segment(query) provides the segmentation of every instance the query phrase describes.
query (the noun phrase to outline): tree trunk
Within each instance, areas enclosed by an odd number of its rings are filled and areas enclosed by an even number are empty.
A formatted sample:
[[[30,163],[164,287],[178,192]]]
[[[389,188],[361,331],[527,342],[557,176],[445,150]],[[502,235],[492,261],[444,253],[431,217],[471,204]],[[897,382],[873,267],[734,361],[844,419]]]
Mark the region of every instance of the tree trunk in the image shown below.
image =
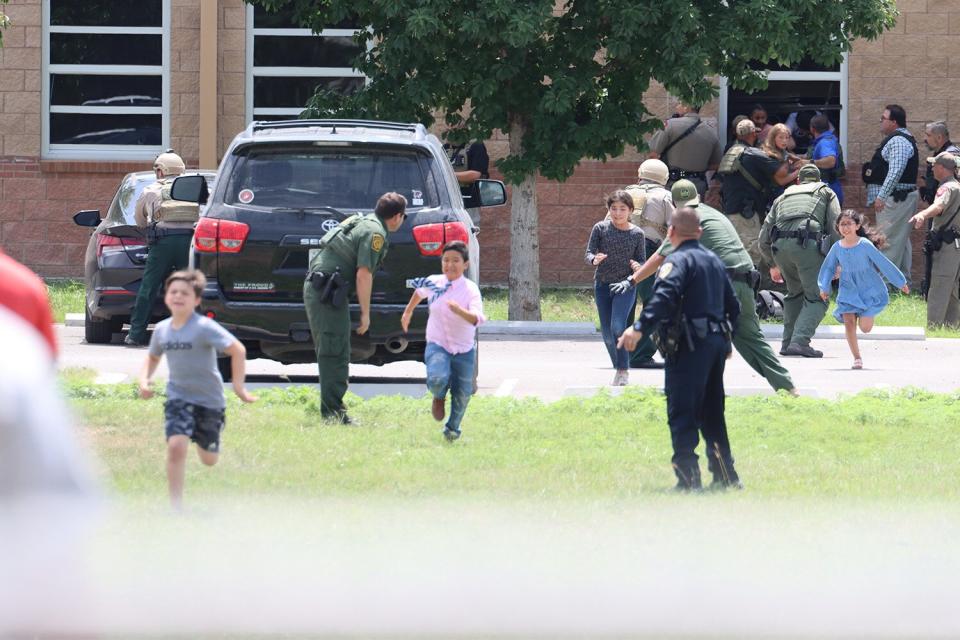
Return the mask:
[[[519,184],[513,185],[511,201],[511,244],[509,282],[509,295],[508,316],[509,320],[540,320],[540,265],[537,200],[536,195],[536,173],[527,175]],[[523,151],[523,137],[527,127],[526,121],[515,115],[511,120],[509,136],[510,152],[512,156],[521,155]]]

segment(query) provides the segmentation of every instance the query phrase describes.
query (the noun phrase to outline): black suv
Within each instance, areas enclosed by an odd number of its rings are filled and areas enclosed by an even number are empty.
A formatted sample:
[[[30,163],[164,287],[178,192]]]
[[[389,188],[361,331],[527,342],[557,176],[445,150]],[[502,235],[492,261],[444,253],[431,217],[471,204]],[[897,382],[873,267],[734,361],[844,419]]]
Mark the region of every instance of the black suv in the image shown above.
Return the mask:
[[[85,338],[88,343],[110,343],[114,333],[120,332],[124,324],[129,322],[144,270],[148,249],[143,231],[136,226],[134,218],[135,205],[144,188],[156,182],[155,171],[128,173],[123,179],[103,219],[99,210],[86,210],[78,212],[73,218],[76,225],[95,228],[88,243],[84,259],[85,301]],[[168,315],[160,294],[155,301],[150,321],[154,322]],[[208,183],[213,181],[214,172],[194,172]]]
[[[369,332],[363,336],[352,335],[352,362],[382,365],[397,360],[423,360],[427,306],[418,307],[407,335],[402,332],[399,318],[411,294],[413,279],[440,271],[440,251],[445,242],[462,239],[470,248],[469,279],[479,280],[479,246],[456,179],[439,140],[421,125],[355,120],[296,120],[273,122],[255,122],[235,138],[224,157],[209,195],[204,181],[197,176],[177,178],[171,194],[177,199],[207,203],[195,230],[191,262],[209,278],[200,310],[223,325],[246,345],[248,358],[268,358],[284,363],[312,362],[316,358],[302,299],[302,289],[311,248],[317,247],[322,237],[350,214],[371,212],[379,196],[392,190],[406,196],[408,217],[401,228],[389,236],[390,248],[381,270],[374,275]],[[475,206],[500,205],[506,200],[503,183],[489,180],[479,182]],[[359,308],[354,297],[351,304],[351,316],[358,324]]]

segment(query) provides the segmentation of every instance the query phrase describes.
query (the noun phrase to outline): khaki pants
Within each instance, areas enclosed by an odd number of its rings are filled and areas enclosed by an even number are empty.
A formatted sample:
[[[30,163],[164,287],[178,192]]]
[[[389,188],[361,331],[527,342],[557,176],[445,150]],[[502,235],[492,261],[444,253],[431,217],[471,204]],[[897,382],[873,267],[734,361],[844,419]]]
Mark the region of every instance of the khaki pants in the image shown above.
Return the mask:
[[[960,325],[960,251],[953,242],[945,243],[941,249],[934,254],[931,275],[931,280],[927,297],[927,324],[931,326],[940,325],[948,325],[955,326]]]
[[[735,229],[743,245],[748,252],[755,266],[760,265],[762,260],[761,254],[759,248],[759,235],[762,223],[759,215],[754,215],[749,219],[744,218],[742,215],[734,214],[727,217]]]
[[[878,230],[885,235],[888,243],[887,248],[882,251],[885,256],[892,261],[905,276],[909,285],[912,281],[911,276],[912,252],[910,237],[913,227],[908,221],[916,213],[919,195],[917,191],[912,191],[903,202],[894,202],[892,197],[886,198],[884,209],[877,214],[877,222]]]

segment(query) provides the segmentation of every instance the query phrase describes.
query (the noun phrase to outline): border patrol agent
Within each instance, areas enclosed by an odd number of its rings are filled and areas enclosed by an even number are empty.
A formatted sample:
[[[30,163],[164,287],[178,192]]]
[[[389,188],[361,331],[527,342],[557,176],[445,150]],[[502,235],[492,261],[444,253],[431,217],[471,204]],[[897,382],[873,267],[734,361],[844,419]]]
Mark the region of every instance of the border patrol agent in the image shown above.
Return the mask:
[[[175,153],[168,151],[156,157],[153,167],[158,181],[144,188],[135,205],[135,222],[139,228],[147,230],[149,250],[140,286],[131,316],[129,331],[123,342],[130,346],[144,346],[148,343],[146,332],[156,297],[168,275],[174,271],[187,269],[194,226],[199,217],[199,205],[195,203],[172,200],[170,194],[174,178],[185,171],[185,164],[181,157]]]
[[[666,237],[671,215],[675,209],[670,191],[665,188],[669,175],[668,166],[661,161],[656,159],[648,159],[641,163],[638,169],[638,183],[624,188],[634,200],[635,208],[630,220],[645,233],[645,255],[649,257],[654,254]],[[663,364],[652,359],[657,349],[649,336],[645,336],[631,355],[630,362],[631,368],[662,368]],[[648,301],[653,289],[653,280],[648,278],[639,282],[636,287],[637,300],[642,305]],[[633,321],[631,312],[631,325]]]
[[[650,140],[650,158],[662,160],[669,168],[668,188],[678,179],[687,179],[695,183],[702,198],[707,190],[706,171],[718,169],[722,154],[722,149],[717,132],[701,120],[698,107],[681,104],[679,108],[681,116],[668,120],[663,130],[657,132]]]
[[[840,237],[835,224],[841,210],[836,194],[820,180],[820,170],[814,165],[806,165],[799,170],[798,184],[789,187],[775,201],[761,229],[759,246],[765,260],[774,266],[768,271],[774,282],[785,282],[787,291],[784,301],[784,323],[781,355],[820,358],[823,354],[809,345],[828,308],[828,303],[820,298],[817,280],[820,267],[828,250]]]
[[[674,203],[680,207],[694,207],[703,230],[699,242],[719,257],[724,264],[741,307],[733,338],[733,345],[750,367],[766,379],[774,390],[785,390],[793,395],[797,394],[793,381],[762,334],[755,306],[755,290],[760,274],[754,268],[750,258],[729,218],[715,209],[700,202],[694,185],[688,181],[682,180],[673,185],[672,194]],[[634,276],[644,282],[652,282],[651,276],[663,263],[665,258],[675,249],[667,239]]]
[[[310,261],[304,288],[304,302],[316,351],[321,391],[321,416],[345,424],[350,424],[343,401],[348,385],[349,365],[351,349],[349,291],[355,289],[360,311],[360,320],[356,335],[366,334],[370,323],[370,301],[374,274],[382,264],[388,249],[388,233],[397,231],[405,219],[406,200],[402,195],[391,192],[380,196],[373,215],[353,215],[323,237],[319,248],[310,252]]]
[[[948,152],[943,152],[927,160],[932,162],[934,178],[938,187],[932,204],[912,217],[910,221],[918,229],[922,229],[929,219],[933,221],[933,228],[928,234],[924,247],[928,262],[927,283],[927,324],[931,326],[943,325],[960,326],[960,236],[960,183],[956,181],[955,173],[958,166],[958,158]]]
[[[671,219],[667,240],[677,248],[660,267],[652,296],[635,325],[622,334],[618,346],[632,350],[642,336],[656,332],[666,360],[665,378],[668,418],[674,453],[672,460],[678,483],[677,490],[700,490],[701,480],[697,453],[698,432],[702,432],[715,488],[741,487],[733,462],[725,423],[723,374],[726,360],[731,354],[731,333],[740,313],[740,307],[723,264],[718,257],[698,242],[702,231],[695,209],[684,207],[676,210]]]

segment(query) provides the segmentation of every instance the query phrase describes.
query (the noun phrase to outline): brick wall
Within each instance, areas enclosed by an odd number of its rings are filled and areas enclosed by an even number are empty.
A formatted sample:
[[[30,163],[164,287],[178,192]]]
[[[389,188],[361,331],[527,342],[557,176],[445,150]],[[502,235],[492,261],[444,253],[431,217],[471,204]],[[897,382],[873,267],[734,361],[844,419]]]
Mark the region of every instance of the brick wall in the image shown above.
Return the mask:
[[[40,155],[41,137],[41,7],[40,0],[12,0],[1,9],[9,16],[12,25],[4,31],[3,46],[0,50],[0,156],[19,156],[36,157]]]
[[[246,6],[243,0],[221,0],[219,9],[218,66],[219,113],[218,130],[218,157],[222,157],[233,138],[246,127],[245,112],[245,103]]]

